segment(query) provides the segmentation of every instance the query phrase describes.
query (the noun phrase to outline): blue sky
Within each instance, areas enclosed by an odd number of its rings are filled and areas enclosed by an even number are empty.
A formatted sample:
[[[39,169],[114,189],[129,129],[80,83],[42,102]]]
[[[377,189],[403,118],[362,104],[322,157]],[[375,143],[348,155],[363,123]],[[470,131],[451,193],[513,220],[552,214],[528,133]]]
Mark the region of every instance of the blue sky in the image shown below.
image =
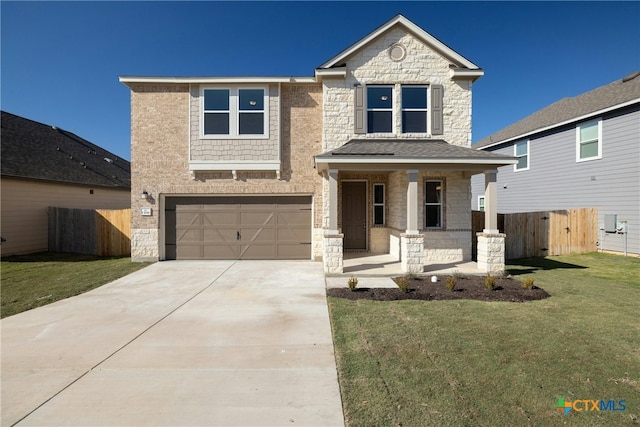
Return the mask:
[[[485,76],[475,83],[473,94],[473,138],[474,142],[562,98],[580,94],[620,78],[640,68],[640,2],[266,2],[1,2],[1,110],[72,131],[124,158],[130,159],[130,120],[129,89],[117,81],[119,75],[164,76],[312,76],[315,68],[399,13],[485,70]]]

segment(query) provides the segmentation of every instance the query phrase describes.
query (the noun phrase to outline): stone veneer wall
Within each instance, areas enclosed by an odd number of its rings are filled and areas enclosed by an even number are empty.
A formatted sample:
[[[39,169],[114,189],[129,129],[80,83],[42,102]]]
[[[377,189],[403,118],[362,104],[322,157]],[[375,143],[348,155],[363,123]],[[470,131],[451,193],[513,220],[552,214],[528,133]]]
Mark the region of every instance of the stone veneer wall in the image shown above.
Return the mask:
[[[133,260],[153,260],[162,259],[164,253],[162,232],[160,220],[161,196],[184,195],[257,194],[293,194],[313,196],[313,216],[312,249],[314,258],[320,256],[321,246],[315,239],[319,238],[322,221],[322,179],[313,166],[313,155],[321,152],[322,124],[322,87],[318,84],[283,84],[280,89],[280,109],[279,114],[282,168],[281,180],[277,180],[274,172],[238,172],[239,181],[234,180],[230,171],[196,173],[195,180],[191,176],[189,170],[189,149],[192,118],[190,114],[190,90],[188,84],[140,84],[131,84],[131,150],[132,256]],[[141,207],[152,207],[153,216],[140,216]],[[152,196],[146,200],[139,198],[144,189]],[[213,146],[216,140],[208,140]]]
[[[471,142],[471,83],[467,81],[452,81],[449,75],[451,62],[426,46],[412,35],[399,28],[395,28],[371,42],[346,60],[347,75],[346,79],[327,79],[323,80],[324,100],[323,152],[340,147],[353,138],[425,138],[425,134],[402,134],[399,119],[396,124],[396,134],[354,135],[354,85],[365,84],[438,84],[444,85],[443,114],[444,134],[436,137],[455,145],[470,146]],[[387,49],[396,42],[402,44],[406,50],[406,58],[400,62],[395,62],[390,59]],[[401,105],[399,96],[394,96],[396,117],[399,116]]]

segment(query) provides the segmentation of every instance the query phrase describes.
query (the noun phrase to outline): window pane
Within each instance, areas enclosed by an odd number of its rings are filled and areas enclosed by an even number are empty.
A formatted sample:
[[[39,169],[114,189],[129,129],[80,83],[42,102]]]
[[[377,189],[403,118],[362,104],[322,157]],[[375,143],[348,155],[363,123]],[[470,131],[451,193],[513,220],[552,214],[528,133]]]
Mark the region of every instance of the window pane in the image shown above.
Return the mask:
[[[427,130],[427,116],[426,112],[422,111],[402,111],[402,133],[409,133],[413,132],[420,133],[425,133]]]
[[[427,88],[421,87],[402,86],[402,109],[427,109]]]
[[[264,110],[264,89],[239,89],[239,110]]]
[[[441,182],[426,182],[426,203],[441,203]]]
[[[382,185],[374,185],[374,203],[377,204],[383,204],[384,202],[384,186]]]
[[[441,207],[438,205],[426,205],[426,227],[441,227]]]
[[[580,128],[580,141],[586,141],[597,140],[598,136],[598,126],[597,122],[589,124],[583,125]]]
[[[225,89],[215,89],[209,90],[204,90],[204,106],[205,110],[222,111],[229,111],[229,90]]]
[[[374,225],[384,225],[384,206],[374,206]]]
[[[367,108],[372,109],[388,109],[392,108],[392,87],[367,87]]]
[[[597,157],[599,155],[598,150],[598,142],[597,140],[595,141],[581,144],[580,147],[580,157],[581,159],[593,157]]]
[[[239,116],[239,134],[249,134],[262,135],[264,132],[264,113],[241,113]]]
[[[524,142],[520,142],[516,144],[515,153],[516,156],[520,156],[528,154],[527,153],[527,143],[526,141]]]
[[[204,120],[204,133],[207,135],[215,134],[228,135],[229,133],[229,113],[205,113]]]
[[[480,212],[485,210],[485,198],[483,197],[479,197],[478,202]]]
[[[390,133],[392,130],[392,111],[369,111],[367,120],[368,129],[368,133],[377,133],[375,132]]]
[[[522,156],[518,158],[518,162],[516,166],[516,169],[526,169],[528,166],[528,156]]]

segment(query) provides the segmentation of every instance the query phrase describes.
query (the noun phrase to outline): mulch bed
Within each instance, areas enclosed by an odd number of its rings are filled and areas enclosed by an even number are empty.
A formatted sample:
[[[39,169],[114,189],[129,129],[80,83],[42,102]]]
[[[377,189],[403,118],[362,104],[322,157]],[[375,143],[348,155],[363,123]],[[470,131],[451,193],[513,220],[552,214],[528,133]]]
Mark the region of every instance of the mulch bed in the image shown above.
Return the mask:
[[[446,286],[446,276],[439,276],[437,283],[432,283],[429,276],[409,278],[409,291],[405,292],[398,288],[356,288],[353,292],[346,287],[342,288],[332,288],[327,290],[327,296],[355,300],[363,299],[379,301],[414,300],[452,300],[467,299],[485,301],[523,302],[543,299],[551,296],[545,290],[535,286],[531,289],[522,289],[522,282],[510,277],[504,278],[496,278],[494,290],[490,290],[485,287],[485,276],[465,276],[457,279],[457,284],[454,291],[448,290]]]

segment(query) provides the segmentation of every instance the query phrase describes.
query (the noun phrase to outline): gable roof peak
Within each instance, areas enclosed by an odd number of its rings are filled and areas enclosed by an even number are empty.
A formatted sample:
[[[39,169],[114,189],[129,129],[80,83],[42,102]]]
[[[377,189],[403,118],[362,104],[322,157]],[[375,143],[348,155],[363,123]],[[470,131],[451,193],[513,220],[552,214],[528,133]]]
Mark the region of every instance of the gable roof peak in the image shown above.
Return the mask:
[[[464,68],[474,70],[481,70],[478,66],[462,56],[414,23],[401,14],[398,14],[364,37],[318,67],[318,69],[324,69],[331,68],[343,63],[347,57],[357,51],[382,34],[397,26],[401,26],[424,43],[452,61],[460,68]]]

